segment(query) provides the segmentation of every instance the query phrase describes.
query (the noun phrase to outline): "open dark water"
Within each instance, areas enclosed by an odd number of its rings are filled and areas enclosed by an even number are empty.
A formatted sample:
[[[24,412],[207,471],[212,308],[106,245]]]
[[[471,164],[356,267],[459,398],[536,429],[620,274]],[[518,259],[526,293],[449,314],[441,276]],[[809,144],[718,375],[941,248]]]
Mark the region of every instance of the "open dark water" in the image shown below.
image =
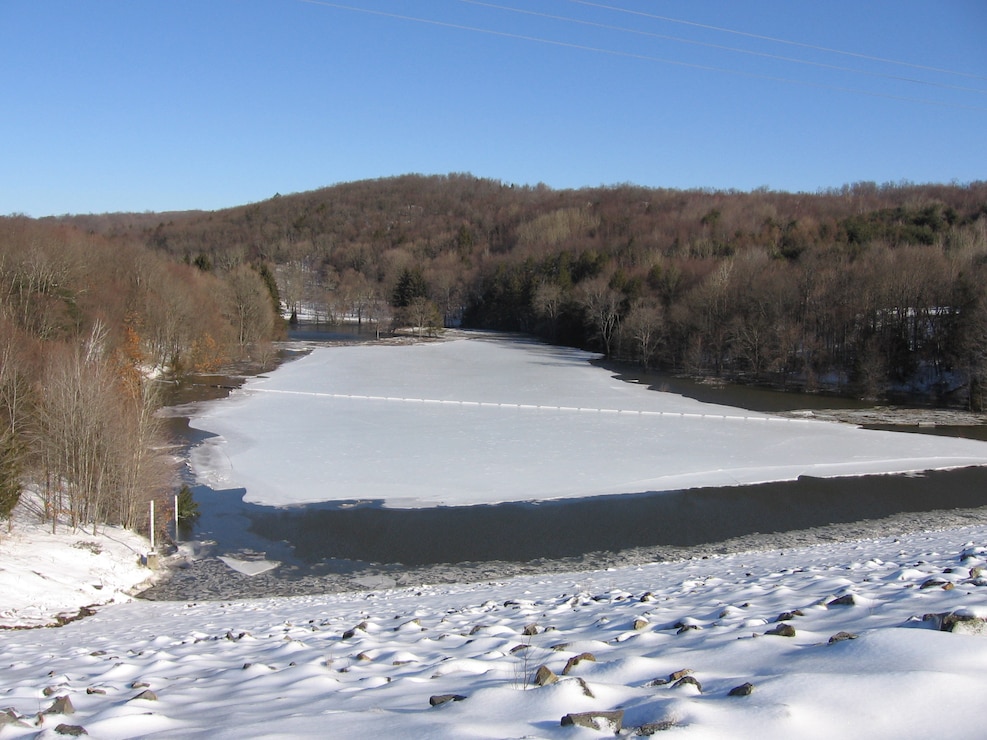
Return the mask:
[[[805,477],[795,481],[736,487],[584,498],[560,501],[404,510],[387,509],[373,502],[324,504],[279,508],[244,503],[244,489],[214,490],[197,484],[192,488],[201,513],[182,550],[191,555],[171,577],[145,594],[148,598],[227,598],[341,590],[406,583],[476,580],[522,572],[597,567],[734,549],[870,536],[936,525],[946,519],[951,523],[987,516],[987,468],[967,468],[921,474],[827,479]],[[626,378],[714,402],[767,411],[834,407],[835,399],[738,387],[717,388],[651,375]],[[219,376],[199,379],[177,395],[185,402],[222,397],[238,379]],[[280,561],[279,568],[253,577],[236,573],[216,558],[222,555]],[[188,427],[187,418],[171,418],[173,432],[188,448],[206,436]],[[316,342],[357,340],[367,337],[335,334],[318,336]],[[949,429],[947,433],[980,436],[984,427]],[[291,338],[313,340],[308,332]]]

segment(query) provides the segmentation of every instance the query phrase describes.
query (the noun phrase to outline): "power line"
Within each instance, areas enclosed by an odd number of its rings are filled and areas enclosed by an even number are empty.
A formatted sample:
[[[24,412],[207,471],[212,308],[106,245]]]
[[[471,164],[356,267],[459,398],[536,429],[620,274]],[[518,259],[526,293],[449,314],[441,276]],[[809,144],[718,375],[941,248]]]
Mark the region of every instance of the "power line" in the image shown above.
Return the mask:
[[[548,45],[688,68],[784,83],[812,87],[919,104],[987,112],[987,107],[984,107],[890,94],[817,82],[788,78],[702,64],[574,43],[432,19],[424,18],[385,11],[351,6],[326,0],[298,0],[299,2],[353,12],[447,28]]]
[[[501,5],[480,0],[457,0],[463,3],[521,14],[637,35],[748,55],[831,70],[912,83],[915,84],[987,95],[987,90],[913,78],[803,59],[702,41],[637,29],[624,27],[598,22]]]
[[[571,3],[639,16],[657,20],[742,36],[775,43],[783,44],[889,64],[902,66],[939,73],[966,77],[981,80],[987,80],[985,76],[959,71],[940,68],[843,50],[743,31],[639,11],[628,9],[587,0],[567,0]]]

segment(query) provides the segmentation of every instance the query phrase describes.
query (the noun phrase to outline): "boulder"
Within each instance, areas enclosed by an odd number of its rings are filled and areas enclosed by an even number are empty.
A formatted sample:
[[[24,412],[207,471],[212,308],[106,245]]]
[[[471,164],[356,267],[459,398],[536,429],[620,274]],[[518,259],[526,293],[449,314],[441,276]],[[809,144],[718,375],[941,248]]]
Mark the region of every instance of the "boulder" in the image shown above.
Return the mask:
[[[666,719],[647,723],[638,727],[634,734],[637,736],[650,736],[658,732],[671,729],[677,725],[676,721],[672,719]]]
[[[735,687],[728,692],[728,696],[734,697],[735,696],[748,696],[752,694],[755,688],[753,684],[749,682],[745,682],[744,684]]]
[[[55,698],[55,699],[48,709],[44,710],[43,714],[62,715],[69,715],[74,713],[75,709],[68,695],[62,695]]]
[[[368,625],[365,621],[359,624],[355,627],[349,630],[345,631],[342,635],[342,639],[350,639],[356,635],[357,631],[361,631],[366,632]]]
[[[774,628],[765,632],[766,635],[772,635],[788,637],[794,637],[796,634],[796,630],[790,625],[786,623],[780,623]]]
[[[453,694],[444,694],[440,695],[434,695],[429,698],[429,702],[430,706],[437,706],[451,702],[457,702],[465,700],[467,697],[463,695]]]
[[[570,658],[567,662],[562,672],[562,675],[568,675],[573,668],[583,661],[597,662],[593,653],[585,652]]]
[[[959,634],[980,635],[987,635],[987,619],[980,617],[952,612],[935,614],[927,614],[922,617],[923,621],[931,623],[937,630]]]
[[[844,631],[840,631],[829,638],[828,643],[832,644],[843,641],[857,639],[858,635],[854,633]]]
[[[13,725],[19,727],[28,727],[30,726],[18,716],[14,709],[10,708],[0,712],[0,729],[8,725]]]
[[[672,685],[671,689],[677,689],[689,686],[695,687],[699,693],[702,693],[702,685],[693,675],[686,675],[678,680]]]
[[[856,604],[856,600],[853,594],[846,594],[829,601],[826,605],[827,607],[838,606],[852,606]]]
[[[621,709],[610,711],[596,711],[566,714],[561,720],[561,726],[574,726],[583,727],[599,731],[610,732],[615,735],[621,732],[624,713]]]
[[[80,725],[72,725],[61,723],[55,727],[55,733],[60,735],[73,736],[77,736],[88,735],[88,732]]]
[[[543,664],[537,670],[534,679],[534,683],[539,686],[546,686],[558,682],[559,678],[553,671]]]

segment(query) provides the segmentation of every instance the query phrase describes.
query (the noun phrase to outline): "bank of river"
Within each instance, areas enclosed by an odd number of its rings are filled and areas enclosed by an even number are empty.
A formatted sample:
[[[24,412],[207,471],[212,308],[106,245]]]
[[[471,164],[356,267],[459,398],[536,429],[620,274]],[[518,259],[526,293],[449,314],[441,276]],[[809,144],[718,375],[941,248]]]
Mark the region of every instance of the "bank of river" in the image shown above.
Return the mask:
[[[730,550],[810,544],[834,539],[851,539],[987,519],[987,468],[972,468],[907,476],[878,476],[830,479],[805,478],[795,481],[749,486],[544,502],[406,510],[336,504],[275,508],[243,503],[243,489],[216,491],[199,485],[193,488],[201,513],[172,577],[154,587],[146,597],[194,599],[323,592],[408,583],[479,580],[527,572],[592,568],[694,556]],[[836,405],[833,400],[796,394],[730,387],[727,401],[721,389],[710,389],[704,400],[743,406],[744,391],[751,391],[749,409],[774,403],[773,412],[820,414]],[[218,397],[239,382],[236,378],[209,378],[189,387],[185,403]],[[278,561],[278,568],[251,576],[231,570],[218,556]],[[204,438],[179,413],[171,422],[187,448]],[[670,380],[655,375],[624,378],[657,387],[669,387]],[[866,406],[850,402],[842,412],[866,412]],[[287,354],[304,351],[304,345],[293,344]]]

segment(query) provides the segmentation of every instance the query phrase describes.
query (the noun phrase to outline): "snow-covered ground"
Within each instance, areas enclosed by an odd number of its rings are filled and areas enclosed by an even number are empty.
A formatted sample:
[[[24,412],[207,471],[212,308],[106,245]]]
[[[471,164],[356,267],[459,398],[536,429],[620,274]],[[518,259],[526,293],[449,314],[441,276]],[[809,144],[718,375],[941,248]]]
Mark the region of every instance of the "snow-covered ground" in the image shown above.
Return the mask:
[[[155,574],[141,563],[150,551],[149,541],[135,533],[118,527],[100,527],[95,535],[90,528],[73,529],[63,521],[52,532],[50,523],[42,522],[39,498],[28,491],[15,509],[11,530],[3,523],[0,533],[0,627],[51,625],[62,619],[76,617],[81,609],[94,605],[129,600],[131,594],[148,584]]]
[[[663,732],[691,738],[874,738],[979,737],[984,733],[979,700],[987,691],[987,510],[969,512],[969,526],[870,539],[741,552],[595,570],[517,576],[469,584],[417,585],[363,592],[245,600],[149,602],[129,599],[126,593],[149,573],[136,564],[148,544],[121,531],[46,533],[23,508],[12,534],[0,537],[0,622],[6,626],[47,624],[86,605],[113,602],[59,628],[0,630],[0,738],[49,737],[82,730],[97,738],[253,738],[266,737],[429,738],[586,738],[612,735],[618,720],[624,735]],[[775,479],[803,472],[831,475],[987,464],[983,442],[865,431],[834,423],[782,421],[650,391],[614,380],[580,353],[521,343],[464,340],[407,347],[349,347],[317,352],[204,409],[196,425],[223,434],[199,452],[198,471],[246,484],[250,498],[272,504],[335,499],[379,499],[397,507],[658,489],[662,486]],[[562,718],[582,713],[602,729],[565,726]]]
[[[987,637],[981,617],[987,616],[987,524],[945,531],[779,551],[723,555],[609,570],[524,577],[472,585],[426,586],[361,593],[223,602],[141,602],[114,604],[60,628],[0,632],[0,738],[53,737],[75,725],[97,738],[235,738],[328,737],[369,738],[592,738],[613,733],[561,725],[564,715],[619,711],[624,734],[668,728],[673,738],[878,738],[981,737],[984,729],[980,701],[987,691]],[[951,622],[944,614],[963,616],[952,633],[939,629]],[[751,694],[730,695],[748,683]],[[53,595],[69,586],[52,584]]]
[[[247,502],[274,506],[331,501],[375,501],[398,508],[542,500],[793,480],[801,475],[824,477],[914,471],[987,464],[987,442],[858,429],[844,424],[762,414],[705,403],[617,380],[606,370],[591,364],[592,355],[580,351],[500,338],[475,338],[399,346],[359,345],[319,349],[265,377],[252,379],[227,399],[203,405],[190,425],[217,435],[192,452],[192,463],[199,480],[218,488],[245,487]]]

